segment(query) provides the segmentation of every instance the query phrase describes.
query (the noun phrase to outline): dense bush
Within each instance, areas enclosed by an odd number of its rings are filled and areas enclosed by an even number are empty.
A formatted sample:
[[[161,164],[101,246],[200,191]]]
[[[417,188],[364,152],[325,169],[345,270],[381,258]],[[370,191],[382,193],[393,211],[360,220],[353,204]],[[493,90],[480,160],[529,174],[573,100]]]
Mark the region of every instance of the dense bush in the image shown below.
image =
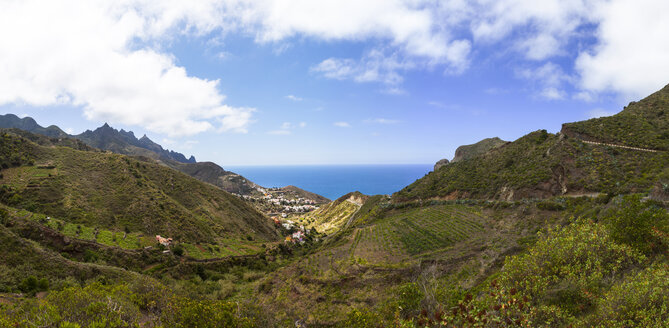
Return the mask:
[[[661,238],[658,234],[666,234],[669,230],[669,213],[663,208],[656,206],[650,202],[642,203],[640,195],[628,195],[623,197],[616,209],[606,217],[606,222],[611,234],[612,238],[617,242],[629,245],[645,253],[649,253],[654,251],[663,252],[667,250],[667,244],[663,242]]]
[[[587,310],[593,305],[593,301],[607,282],[622,270],[644,261],[645,257],[631,247],[615,243],[603,225],[583,220],[579,220],[566,227],[556,230],[550,230],[545,234],[539,233],[538,241],[527,253],[508,259],[504,266],[504,271],[501,277],[502,284],[511,288],[517,288],[519,292],[532,298],[538,305],[555,306],[572,314],[577,314]]]
[[[598,301],[599,308],[597,314],[587,320],[587,324],[609,327],[661,327],[669,322],[669,267],[665,263],[652,266],[636,274],[630,276],[621,283],[614,286]]]
[[[214,328],[223,327],[252,327],[263,326],[247,315],[258,315],[238,303],[219,301],[195,300],[173,296],[164,289],[151,284],[121,285],[105,285],[98,283],[93,283],[85,287],[71,287],[60,291],[52,292],[44,299],[28,299],[16,305],[0,309],[0,327],[104,327],[108,328],[123,327],[139,327],[141,323],[149,326]],[[38,286],[40,281],[31,278]]]

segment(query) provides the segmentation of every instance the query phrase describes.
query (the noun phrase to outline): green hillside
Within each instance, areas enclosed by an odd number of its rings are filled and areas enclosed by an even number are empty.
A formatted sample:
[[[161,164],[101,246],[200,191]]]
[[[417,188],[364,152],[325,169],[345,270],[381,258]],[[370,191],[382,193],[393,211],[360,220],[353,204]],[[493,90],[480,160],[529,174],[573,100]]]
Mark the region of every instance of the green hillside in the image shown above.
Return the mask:
[[[313,228],[322,233],[330,234],[338,231],[347,225],[353,217],[369,197],[359,192],[353,192],[345,195],[336,200],[322,206],[317,210],[313,211],[298,219],[298,222],[305,225],[306,227]]]
[[[494,198],[499,199],[543,198],[567,194],[648,192],[658,181],[669,181],[669,170],[666,164],[669,160],[669,151],[649,152],[597,145],[588,144],[579,139],[562,134],[554,135],[543,130],[531,133],[505,146],[495,149],[484,155],[448,165],[420,179],[393,195],[394,200],[401,201],[420,199]]]
[[[182,241],[214,243],[218,238],[246,236],[270,241],[277,238],[277,234],[269,220],[241,200],[221,190],[160,165],[149,162],[141,162],[125,156],[91,151],[83,151],[61,146],[41,146],[10,132],[5,131],[2,136],[3,140],[0,150],[8,162],[2,173],[0,199],[6,204],[59,218],[69,222],[86,225],[95,228],[106,228],[118,231],[138,231],[148,235],[162,234]]]
[[[569,136],[576,137],[586,140],[636,147],[669,151],[669,84],[662,89],[644,99],[637,102],[632,102],[619,113],[613,116],[593,119],[579,122],[563,124],[562,133]]]

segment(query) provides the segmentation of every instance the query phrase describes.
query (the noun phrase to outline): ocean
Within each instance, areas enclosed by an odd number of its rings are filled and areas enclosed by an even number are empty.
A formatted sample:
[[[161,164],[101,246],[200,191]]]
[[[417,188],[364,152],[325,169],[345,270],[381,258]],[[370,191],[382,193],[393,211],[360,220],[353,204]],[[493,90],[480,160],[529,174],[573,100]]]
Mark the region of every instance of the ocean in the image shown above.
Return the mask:
[[[359,191],[366,195],[391,194],[401,189],[422,177],[433,169],[433,164],[389,165],[315,165],[293,166],[228,166],[223,169],[235,172],[264,187],[281,187],[293,185],[308,191],[316,193],[333,200],[353,191]]]

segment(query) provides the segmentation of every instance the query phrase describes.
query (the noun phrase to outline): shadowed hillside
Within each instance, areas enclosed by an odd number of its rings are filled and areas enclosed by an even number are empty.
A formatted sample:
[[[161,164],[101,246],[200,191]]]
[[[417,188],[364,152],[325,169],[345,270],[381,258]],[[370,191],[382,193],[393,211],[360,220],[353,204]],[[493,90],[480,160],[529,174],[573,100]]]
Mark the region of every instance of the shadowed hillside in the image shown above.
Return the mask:
[[[0,199],[11,206],[23,208],[94,227],[139,231],[149,234],[162,234],[189,241],[199,241],[214,242],[217,238],[247,234],[266,240],[273,240],[278,236],[269,220],[241,200],[221,190],[158,164],[143,162],[121,155],[77,150],[68,147],[40,145],[7,131],[3,131],[0,149],[4,158],[9,159],[0,181],[2,187]]]

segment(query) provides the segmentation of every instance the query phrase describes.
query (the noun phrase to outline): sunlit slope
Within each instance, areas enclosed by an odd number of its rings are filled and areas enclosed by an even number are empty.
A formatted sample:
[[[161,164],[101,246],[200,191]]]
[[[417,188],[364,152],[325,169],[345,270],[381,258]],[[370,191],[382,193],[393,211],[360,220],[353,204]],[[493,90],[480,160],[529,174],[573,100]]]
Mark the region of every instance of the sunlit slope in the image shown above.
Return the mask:
[[[637,102],[632,102],[616,115],[572,123],[564,124],[562,130],[564,134],[581,139],[658,150],[669,151],[669,84],[662,89]]]
[[[567,133],[552,134],[542,130],[530,133],[513,142],[492,150],[486,154],[444,166],[420,179],[393,195],[394,202],[425,199],[459,199],[466,198],[514,200],[526,198],[548,198],[553,196],[598,193],[617,193],[648,192],[656,183],[669,181],[669,151],[664,150],[664,139],[669,131],[666,126],[664,110],[658,110],[662,115],[653,120],[643,118],[638,114],[620,114],[608,120],[583,122],[565,125]],[[586,126],[597,127],[613,126],[620,129],[589,129],[596,137],[573,132]],[[621,147],[626,145],[652,147],[653,149],[633,149]],[[653,143],[641,143],[633,140],[653,140]],[[593,144],[592,140],[611,144]],[[629,130],[639,131],[635,133],[624,132]],[[646,124],[654,127],[645,129]]]
[[[319,232],[329,234],[336,232],[349,224],[354,216],[367,200],[370,197],[358,192],[353,192],[343,196],[336,200],[321,206],[319,209],[309,213],[299,219],[299,222],[310,228],[314,228]]]

